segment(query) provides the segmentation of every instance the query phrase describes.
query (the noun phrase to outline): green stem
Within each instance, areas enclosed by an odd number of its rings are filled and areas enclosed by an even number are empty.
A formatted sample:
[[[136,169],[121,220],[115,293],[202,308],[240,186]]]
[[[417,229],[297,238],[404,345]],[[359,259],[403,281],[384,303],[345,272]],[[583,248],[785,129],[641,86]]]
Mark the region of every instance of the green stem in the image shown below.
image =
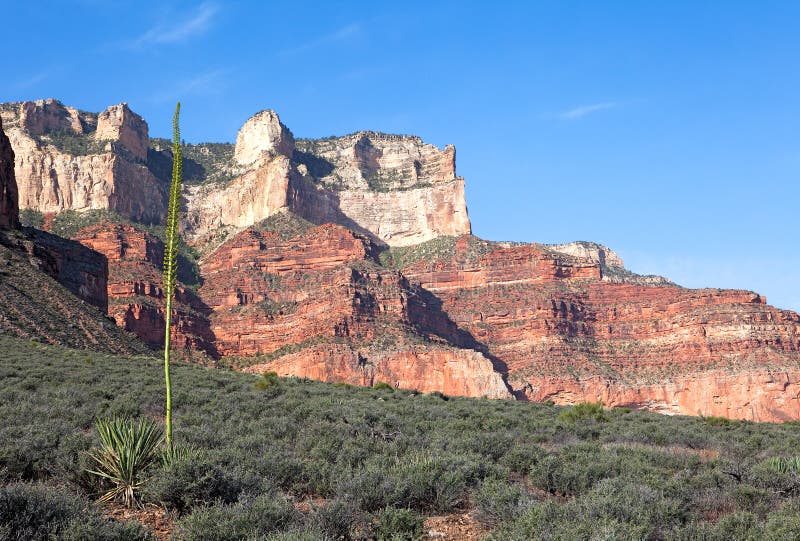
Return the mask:
[[[166,312],[165,316],[166,320],[165,348],[164,353],[164,369],[166,389],[166,442],[168,447],[172,448],[172,414],[171,391],[170,366],[170,347],[172,300],[172,295],[168,295],[166,302]]]

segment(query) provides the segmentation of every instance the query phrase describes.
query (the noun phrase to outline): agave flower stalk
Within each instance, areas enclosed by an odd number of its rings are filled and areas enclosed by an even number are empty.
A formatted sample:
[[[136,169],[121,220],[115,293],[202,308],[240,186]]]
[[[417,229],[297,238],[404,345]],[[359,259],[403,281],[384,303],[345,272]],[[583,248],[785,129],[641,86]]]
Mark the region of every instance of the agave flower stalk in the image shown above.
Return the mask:
[[[181,190],[182,182],[182,154],[179,123],[180,101],[176,106],[173,122],[173,166],[167,217],[163,277],[163,287],[166,300],[165,321],[164,367],[166,391],[166,442],[168,446],[172,447],[172,410],[170,368],[170,348],[172,313],[172,303],[174,295],[177,272]]]

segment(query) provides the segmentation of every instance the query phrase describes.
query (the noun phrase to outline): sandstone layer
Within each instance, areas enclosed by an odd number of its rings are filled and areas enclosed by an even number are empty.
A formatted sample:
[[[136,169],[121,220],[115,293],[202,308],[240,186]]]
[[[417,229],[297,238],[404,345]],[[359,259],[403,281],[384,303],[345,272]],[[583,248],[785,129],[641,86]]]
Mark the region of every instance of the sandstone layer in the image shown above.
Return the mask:
[[[219,153],[184,158],[184,168],[196,182],[188,184],[184,191],[186,214],[182,229],[187,240],[204,250],[278,212],[288,209],[316,224],[339,223],[391,246],[409,246],[444,235],[458,235],[470,232],[462,178],[456,176],[455,149],[451,144],[442,150],[415,137],[366,132],[318,140],[296,140],[274,111],[267,110],[254,115],[241,127],[230,159],[220,144]],[[163,219],[172,158],[170,149],[148,139],[148,124],[125,104],[111,106],[99,114],[84,112],[51,100],[0,104],[0,112],[7,125],[16,157],[15,165],[21,208],[52,214],[66,211],[111,210],[137,222],[154,223]]]
[[[469,338],[463,336],[431,298],[413,286],[398,272],[378,266],[376,247],[368,238],[331,224],[313,228],[298,236],[285,240],[273,232],[246,231],[224,244],[204,261],[201,268],[206,279],[199,293],[206,304],[213,309],[212,328],[221,355],[255,356],[253,371],[277,370],[281,374],[366,385],[382,381],[397,387],[469,396],[510,397],[508,389],[492,362],[479,351],[459,348],[469,345]]]
[[[82,211],[103,209],[115,211],[132,219],[147,222],[158,222],[164,214],[163,186],[144,164],[149,143],[147,124],[124,104],[110,107],[99,115],[81,112],[64,106],[56,100],[3,104],[0,109],[15,155],[15,170],[19,193],[19,207],[46,213],[57,213],[67,210]]]
[[[470,237],[460,238],[452,254],[415,262],[402,268],[404,275],[441,298],[443,310],[461,327],[487,346],[488,354],[503,361],[511,387],[532,400],[554,400],[557,404],[599,399],[610,405],[626,405],[684,414],[723,414],[730,417],[764,420],[795,418],[798,395],[795,381],[800,365],[800,315],[768,306],[762,296],[743,290],[691,290],[672,285],[648,286],[631,283],[610,283],[603,281],[601,264],[591,259],[566,257],[545,247],[529,245],[495,249],[469,257]],[[785,373],[789,383],[778,393],[781,384],[766,385],[768,378]],[[760,392],[755,381],[764,383]]]
[[[390,246],[406,246],[416,244],[444,235],[460,235],[471,231],[464,194],[464,180],[456,175],[455,148],[449,144],[443,151],[412,136],[389,135],[373,132],[360,132],[349,136],[299,141],[295,157],[320,186],[328,190],[327,198],[335,201],[333,208]],[[297,212],[315,223],[332,220],[333,216],[325,215],[325,207],[307,208],[300,205]],[[386,208],[392,208],[391,213],[381,211]]]
[[[109,314],[119,326],[135,334],[145,343],[155,348],[163,347],[165,331],[165,300],[162,284],[161,266],[163,262],[164,246],[161,239],[128,225],[114,224],[106,222],[80,230],[74,237],[83,245],[107,257],[110,278],[108,284]],[[202,351],[215,357],[216,351],[209,328],[209,310],[192,290],[179,283],[173,305],[172,340],[176,347]]]
[[[105,258],[73,242],[55,237],[47,247],[31,238],[27,232],[18,230],[0,230],[0,333],[52,344],[66,345],[74,348],[123,353],[144,353],[147,348],[140,341],[117,326],[97,306],[105,303],[105,281],[106,273]],[[64,243],[69,251],[81,253],[84,258],[82,268],[75,269],[71,264],[57,268],[52,267],[67,252],[64,245],[59,246],[54,243]],[[91,287],[84,289],[80,283],[83,277]],[[68,281],[64,284],[58,282],[66,277]],[[84,292],[82,298],[75,293]]]
[[[245,371],[255,373],[274,371],[281,376],[305,377],[317,380],[349,383],[354,385],[369,386],[382,382],[400,389],[415,389],[422,392],[443,392],[449,395],[508,399],[512,397],[500,374],[493,370],[491,362],[480,353],[472,350],[462,350],[431,347],[421,347],[398,351],[376,352],[373,356],[367,357],[350,347],[335,345],[312,347],[297,353],[292,353],[275,360],[249,367]]]

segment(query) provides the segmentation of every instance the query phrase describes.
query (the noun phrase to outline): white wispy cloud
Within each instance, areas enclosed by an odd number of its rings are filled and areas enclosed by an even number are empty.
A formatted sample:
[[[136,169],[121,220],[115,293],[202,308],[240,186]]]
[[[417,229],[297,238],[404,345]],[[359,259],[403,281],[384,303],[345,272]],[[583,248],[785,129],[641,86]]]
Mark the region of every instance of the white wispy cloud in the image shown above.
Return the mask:
[[[209,29],[219,11],[219,7],[215,4],[210,2],[204,2],[193,11],[188,18],[176,23],[172,22],[160,22],[127,44],[132,48],[139,48],[156,45],[179,43],[183,42],[191,38],[202,34]]]
[[[330,33],[322,35],[318,37],[299,44],[293,47],[278,52],[278,56],[289,56],[304,52],[327,45],[347,40],[361,33],[362,28],[360,23],[355,22],[344,26]]]
[[[15,81],[12,86],[16,89],[21,90],[28,89],[34,87],[47,79],[51,76],[51,72],[48,70],[43,70],[26,78]]]
[[[220,69],[214,69],[177,81],[170,86],[158,92],[151,97],[152,102],[163,102],[183,99],[187,96],[192,95],[209,95],[218,94],[225,89],[227,75],[229,74],[228,70]]]
[[[579,106],[563,112],[558,115],[559,118],[567,120],[576,120],[597,112],[616,108],[620,106],[620,102],[603,102],[587,105]]]

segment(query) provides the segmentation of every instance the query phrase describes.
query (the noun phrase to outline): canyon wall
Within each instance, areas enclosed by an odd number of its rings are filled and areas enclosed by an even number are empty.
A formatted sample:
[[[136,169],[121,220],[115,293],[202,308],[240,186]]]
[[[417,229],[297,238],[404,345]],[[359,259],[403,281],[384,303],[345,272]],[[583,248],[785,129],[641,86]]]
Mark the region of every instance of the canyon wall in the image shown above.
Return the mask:
[[[510,387],[532,400],[552,400],[563,405],[588,400],[672,413],[718,415],[757,420],[783,420],[797,417],[798,392],[797,379],[800,368],[800,315],[771,307],[756,293],[734,290],[692,290],[670,285],[647,286],[636,283],[609,283],[602,280],[600,263],[592,258],[579,258],[534,245],[502,247],[467,258],[471,238],[463,237],[456,243],[454,253],[415,262],[401,268],[409,280],[433,292],[442,302],[442,309],[463,329],[487,346],[488,354],[503,361]]]
[[[318,225],[330,222],[348,226],[391,246],[408,246],[444,235],[457,235],[470,232],[462,178],[456,176],[454,147],[448,146],[441,150],[415,137],[366,132],[319,140],[297,140],[274,111],[266,110],[248,119],[239,131],[231,160],[214,156],[195,161],[185,156],[184,171],[197,171],[198,182],[187,183],[184,192],[186,215],[182,227],[186,239],[204,250],[280,211],[289,209]],[[21,208],[52,214],[66,211],[111,210],[137,222],[156,223],[164,218],[166,187],[169,183],[171,151],[149,141],[147,123],[124,103],[112,106],[98,114],[84,112],[51,100],[0,104],[0,111],[16,154],[15,166]],[[214,177],[210,170],[225,171],[221,182],[203,182]]]
[[[106,320],[108,267],[106,258],[76,242],[34,229],[20,228],[14,169],[14,156],[0,120],[0,332],[55,344],[62,344],[80,348],[129,353],[143,352],[142,344]]]
[[[510,397],[567,404],[589,400],[672,413],[719,415],[756,420],[799,419],[800,315],[768,306],[764,298],[750,291],[681,288],[661,276],[640,276],[625,269],[622,259],[606,246],[589,242],[550,245],[488,242],[472,236],[464,196],[464,180],[456,175],[454,147],[439,149],[415,137],[365,132],[316,140],[296,139],[273,111],[262,111],[245,122],[234,144],[186,145],[183,236],[200,258],[196,268],[187,258],[177,295],[174,332],[178,346],[200,351],[244,369],[366,385],[382,381],[394,386],[472,396]],[[0,105],[14,152],[0,151],[2,181],[13,159],[22,206],[46,213],[110,209],[132,223],[99,223],[80,230],[74,238],[107,257],[110,276],[105,283],[97,257],[38,233],[14,237],[15,250],[87,301],[108,310],[117,323],[157,349],[163,341],[164,301],[161,286],[162,241],[135,224],[163,219],[164,193],[171,170],[171,151],[166,140],[148,140],[147,124],[123,103],[96,115],[45,100]],[[15,223],[12,185],[5,181],[0,224]]]
[[[78,111],[55,100],[40,100],[33,102],[2,104],[0,111],[16,156],[15,165],[20,207],[47,213],[57,213],[67,210],[81,211],[102,209],[112,210],[137,221],[158,222],[164,214],[164,189],[145,164],[149,144],[147,124],[124,104],[109,107],[98,115]]]
[[[82,244],[107,258],[110,278],[108,284],[109,314],[119,326],[135,334],[144,342],[154,348],[163,348],[165,329],[165,299],[162,286],[163,242],[156,237],[131,226],[105,222],[79,230],[74,237]],[[175,299],[173,304],[172,341],[179,348],[198,350],[215,357],[217,352],[209,326],[209,309],[192,290],[180,283],[176,287]]]

